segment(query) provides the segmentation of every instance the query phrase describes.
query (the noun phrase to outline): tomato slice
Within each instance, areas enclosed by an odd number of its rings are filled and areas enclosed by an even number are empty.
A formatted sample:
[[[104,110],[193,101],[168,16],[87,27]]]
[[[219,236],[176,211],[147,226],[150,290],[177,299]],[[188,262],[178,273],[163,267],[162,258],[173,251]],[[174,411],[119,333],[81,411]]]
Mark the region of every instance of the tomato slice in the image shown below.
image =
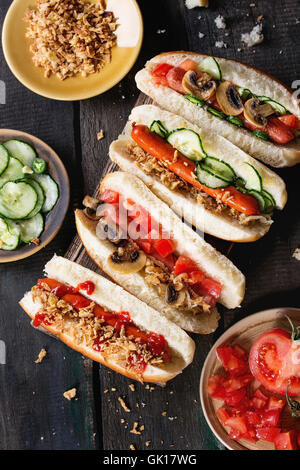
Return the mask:
[[[191,59],[185,59],[179,66],[180,68],[185,70],[186,71],[193,70],[197,67],[198,63]]]
[[[265,440],[266,441],[270,442],[274,442],[278,435],[280,434],[281,430],[279,427],[263,427],[261,428],[257,428],[256,431],[256,435],[257,439]]]
[[[268,124],[267,122],[266,130],[270,138],[275,142],[281,144],[285,144],[289,142],[295,138],[295,136],[291,128],[286,125],[277,117],[272,117],[268,119]]]
[[[184,256],[179,256],[176,262],[174,269],[174,273],[176,276],[183,273],[190,273],[196,271],[197,271],[197,266],[195,262],[188,257]]]
[[[297,437],[297,433],[295,430],[291,430],[286,432],[281,433],[277,436],[276,436],[274,440],[275,450],[297,450],[298,448]]]
[[[162,240],[157,241],[154,245],[155,250],[159,253],[158,254],[164,258],[165,258],[171,254],[175,251],[175,245],[173,241],[171,240],[166,239],[162,239]]]
[[[103,203],[104,202],[112,204],[117,204],[119,201],[119,193],[115,191],[107,189],[105,190],[104,190],[100,197],[100,199]]]
[[[287,115],[279,116],[278,119],[282,122],[287,126],[290,127],[295,128],[297,124],[297,118],[295,115],[291,114],[285,114]]]
[[[238,357],[232,347],[218,347],[216,351],[219,359],[222,363],[223,367],[228,371],[230,375],[235,376],[243,375],[248,372],[248,364],[243,360]]]
[[[165,77],[169,71],[173,68],[174,68],[173,66],[166,63],[162,63],[158,65],[152,70],[151,74],[156,77]]]
[[[199,287],[206,293],[212,297],[216,299],[218,299],[220,296],[222,290],[222,286],[219,282],[209,278],[205,278],[200,284],[199,282]]]
[[[298,360],[300,352],[300,347],[291,342],[290,334],[286,331],[281,329],[274,329],[266,332],[256,339],[251,349],[249,357],[249,363],[250,369],[255,378],[268,390],[285,396],[287,385],[289,385],[289,394],[292,396],[300,396],[300,369]]]
[[[196,270],[198,271],[193,271],[189,273],[189,283],[192,284],[192,285],[201,283],[204,279],[205,277],[205,273],[202,271],[200,271]]]
[[[182,85],[182,80],[186,72],[187,71],[179,67],[172,67],[174,68],[170,69],[166,76],[166,78],[168,82],[169,87],[178,92],[182,94],[185,94],[186,92]]]

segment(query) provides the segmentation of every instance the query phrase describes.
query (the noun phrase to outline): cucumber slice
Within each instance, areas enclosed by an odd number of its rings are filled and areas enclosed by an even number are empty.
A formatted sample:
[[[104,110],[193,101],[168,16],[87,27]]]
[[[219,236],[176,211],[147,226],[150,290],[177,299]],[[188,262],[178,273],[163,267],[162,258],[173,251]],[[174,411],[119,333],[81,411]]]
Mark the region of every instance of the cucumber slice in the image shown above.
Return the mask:
[[[39,158],[35,158],[32,165],[32,168],[35,173],[40,174],[44,173],[46,170],[46,163],[43,159]]]
[[[242,120],[234,116],[228,116],[227,119],[228,121],[238,127],[244,127],[244,125]]]
[[[186,94],[185,93],[184,98],[193,103],[201,107],[204,106],[205,102],[205,101],[192,95],[193,94]]]
[[[38,213],[33,217],[27,220],[23,220],[16,223],[20,230],[20,237],[21,241],[25,243],[29,243],[33,240],[40,237],[40,236],[44,229],[44,219],[41,213]]]
[[[255,190],[259,192],[263,191],[262,190],[262,179],[259,173],[256,169],[256,168],[247,162],[244,162],[243,166],[238,170],[238,176],[241,177],[244,182],[244,185],[245,189],[250,190]]]
[[[268,134],[266,134],[266,133],[256,129],[257,130],[253,130],[252,132],[257,138],[267,141],[269,140]]]
[[[167,134],[168,136],[168,131],[165,127],[161,122],[160,120],[157,120],[153,121],[150,127],[150,131],[153,132],[154,132],[163,138],[166,138]]]
[[[19,140],[13,140],[15,139],[4,142],[3,144],[6,148],[11,156],[15,157],[23,163],[23,165],[28,165],[26,166],[32,167],[33,160],[37,157],[35,150],[27,143]]]
[[[6,148],[1,144],[0,145],[0,175],[5,171],[9,163],[9,154]]]
[[[249,99],[254,96],[252,92],[247,88],[239,87],[237,87],[237,90],[241,97],[243,101],[245,101]]]
[[[288,111],[284,106],[268,97],[264,96],[259,96],[257,97],[261,102],[270,104],[276,113],[281,114],[279,115],[284,115],[288,113]]]
[[[38,198],[37,193],[33,187],[29,184],[23,181],[13,182],[9,181],[3,185],[0,189],[0,215],[1,215],[10,219],[22,219],[28,216],[33,210],[37,202]]]
[[[265,208],[266,204],[265,199],[261,192],[255,190],[251,190],[247,193],[253,196],[257,199],[259,206],[260,209],[262,213],[265,213]]]
[[[222,81],[222,74],[221,69],[216,59],[215,58],[210,56],[204,59],[200,62],[196,68],[196,70],[205,72],[209,74],[216,80]]]
[[[268,192],[264,190],[262,190],[261,193],[263,196],[265,200],[265,212],[268,213],[272,213],[276,206],[276,203],[272,195]]]
[[[206,153],[202,145],[201,137],[197,133],[192,130],[181,128],[183,129],[177,129],[173,131],[168,135],[167,140],[170,144],[183,154],[188,158],[194,161],[201,161],[205,156],[206,158]]]
[[[59,189],[57,184],[50,175],[46,174],[35,174],[31,176],[40,184],[43,190],[45,196],[45,200],[42,208],[42,212],[44,213],[48,212],[53,209],[58,199],[59,195]]]
[[[13,250],[17,248],[20,242],[20,231],[19,229],[12,226],[11,227],[9,226],[7,221],[6,221],[2,218],[0,218],[0,249],[6,250],[9,251]]]
[[[207,111],[216,116],[220,118],[221,119],[225,119],[226,117],[227,116],[223,113],[211,107],[207,107]]]
[[[35,180],[34,179],[29,177],[25,181],[32,186],[36,190],[38,198],[35,208],[33,210],[26,218],[27,219],[31,218],[35,216],[41,211],[43,206],[45,202],[45,195],[41,185]]]
[[[10,157],[9,160],[8,165],[4,172],[1,174],[0,179],[0,188],[6,183],[9,181],[13,181],[24,177],[24,175],[23,170],[22,172],[23,167],[22,163],[17,159],[13,157]]]
[[[215,176],[204,169],[203,169],[201,164],[198,164],[196,168],[196,175],[199,182],[204,185],[210,188],[216,189],[217,188],[223,188],[228,187],[229,183]]]
[[[201,167],[202,169],[225,181],[229,183],[231,183],[235,180],[236,176],[235,172],[229,164],[225,162],[214,157],[207,156],[203,161],[202,160]]]

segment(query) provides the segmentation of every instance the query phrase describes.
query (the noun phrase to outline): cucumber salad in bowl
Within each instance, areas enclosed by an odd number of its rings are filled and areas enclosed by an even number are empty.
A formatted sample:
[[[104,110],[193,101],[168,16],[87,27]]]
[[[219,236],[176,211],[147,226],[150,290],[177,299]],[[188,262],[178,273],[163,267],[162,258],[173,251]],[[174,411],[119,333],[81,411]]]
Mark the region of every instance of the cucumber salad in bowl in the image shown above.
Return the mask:
[[[0,250],[15,250],[22,244],[35,243],[37,246],[40,242],[40,237],[44,229],[45,217],[54,208],[59,196],[59,189],[57,184],[54,180],[47,172],[47,165],[45,160],[39,158],[33,147],[27,143],[21,140],[11,139],[0,144]]]

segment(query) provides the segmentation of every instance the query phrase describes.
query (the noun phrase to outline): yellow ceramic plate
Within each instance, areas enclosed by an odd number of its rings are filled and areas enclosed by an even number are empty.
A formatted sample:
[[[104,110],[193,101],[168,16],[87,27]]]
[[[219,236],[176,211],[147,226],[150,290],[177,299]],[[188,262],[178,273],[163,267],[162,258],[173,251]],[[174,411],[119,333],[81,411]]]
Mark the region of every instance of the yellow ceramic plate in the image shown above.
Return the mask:
[[[113,11],[118,20],[117,37],[117,46],[112,49],[112,62],[106,65],[101,72],[84,77],[78,76],[61,81],[53,75],[49,78],[44,78],[42,69],[33,65],[31,54],[29,50],[30,40],[25,38],[26,23],[23,19],[27,7],[34,8],[36,4],[35,0],[14,0],[8,11],[3,25],[2,42],[5,59],[12,72],[21,83],[32,91],[45,97],[60,100],[80,100],[89,98],[105,92],[116,84],[127,74],[134,64],[141,49],[143,34],[143,27],[142,16],[135,0],[107,0],[107,10]],[[98,0],[88,0],[95,3]]]

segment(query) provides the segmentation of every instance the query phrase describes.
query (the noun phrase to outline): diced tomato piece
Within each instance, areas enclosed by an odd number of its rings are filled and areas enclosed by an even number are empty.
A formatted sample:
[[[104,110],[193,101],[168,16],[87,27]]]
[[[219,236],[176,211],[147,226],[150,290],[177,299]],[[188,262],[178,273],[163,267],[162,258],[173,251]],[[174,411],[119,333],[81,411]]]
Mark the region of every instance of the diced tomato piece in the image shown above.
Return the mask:
[[[205,278],[199,285],[200,288],[204,290],[207,294],[217,299],[219,298],[222,290],[222,285],[218,282],[209,278]]]
[[[255,391],[253,396],[264,401],[265,403],[266,404],[268,400],[268,397],[262,392],[260,388],[257,388]]]
[[[186,71],[193,70],[197,67],[198,63],[191,59],[186,59],[181,63],[180,63],[179,67],[185,70]]]
[[[260,427],[276,427],[278,423],[280,414],[280,410],[265,410],[260,413],[261,422]]]
[[[107,189],[105,190],[104,190],[100,197],[101,202],[105,202],[111,204],[117,204],[119,201],[119,193],[115,191]]]
[[[162,240],[157,241],[154,246],[155,250],[164,258],[165,258],[171,254],[175,251],[175,245],[173,241],[171,240],[166,239],[162,239]]]
[[[236,376],[243,375],[248,372],[248,364],[235,355],[234,351],[232,347],[218,347],[216,351],[217,351],[217,355],[223,366],[232,376]]]
[[[266,404],[267,403],[263,400],[259,398],[255,397],[254,396],[251,400],[251,402],[255,410],[263,410],[265,408]]]
[[[225,379],[223,376],[216,374],[217,375],[211,376],[208,380],[207,391],[211,397],[220,399],[224,400],[225,396],[226,398],[226,393],[224,388],[223,385]]]
[[[295,128],[297,124],[297,118],[295,115],[291,114],[285,114],[287,115],[279,116],[278,119],[282,122],[287,126],[290,127]]]
[[[261,419],[258,413],[257,412],[248,410],[243,415],[248,425],[256,427],[256,426],[261,424]]]
[[[223,385],[227,393],[232,392],[241,388],[245,387],[254,380],[254,378],[251,374],[247,374],[242,376],[236,377],[231,377],[225,381]]]
[[[193,285],[196,284],[201,283],[205,277],[205,273],[202,271],[200,271],[196,270],[198,271],[193,271],[189,273],[189,283]]]
[[[246,388],[242,388],[229,393],[228,393],[224,400],[227,406],[231,406],[233,407],[239,404],[241,401],[246,395]]]
[[[174,273],[176,276],[183,273],[189,273],[197,270],[197,267],[195,262],[189,258],[185,256],[179,256],[175,265],[174,269]]]
[[[267,409],[268,410],[277,410],[277,409],[281,411],[285,406],[285,400],[276,398],[277,397],[270,397],[268,402]]]
[[[151,76],[151,83],[152,83],[156,86],[168,86],[168,82],[166,77],[157,77],[153,76],[152,78]]]
[[[297,433],[294,429],[289,431],[285,432],[279,434],[274,440],[275,450],[297,450],[298,448],[297,437]]]
[[[152,70],[151,74],[156,77],[165,77],[169,71],[173,68],[174,68],[173,66],[166,63],[162,63],[158,65]]]
[[[291,128],[286,125],[277,117],[272,117],[268,119],[268,124],[267,122],[266,130],[270,138],[275,142],[281,144],[285,144],[289,142],[295,138],[295,136]]]
[[[225,407],[222,407],[218,409],[216,413],[217,416],[222,425],[225,426],[225,422],[230,418],[230,416],[228,412]]]
[[[242,438],[248,440],[249,442],[256,443],[257,441],[257,439],[255,429],[251,428],[249,428],[247,432],[243,435],[242,434]]]
[[[247,351],[240,346],[241,345],[236,344],[232,346],[233,351],[235,356],[245,361],[246,362],[248,362],[248,355]]]
[[[152,250],[152,245],[150,241],[146,240],[136,240],[136,242],[140,247],[146,254],[150,254]]]
[[[246,396],[244,396],[244,397],[235,407],[232,411],[233,414],[235,415],[239,415],[243,414],[251,409],[251,403],[250,399]]]
[[[261,439],[270,442],[274,442],[275,438],[280,434],[281,429],[278,427],[262,427],[256,429],[256,435],[257,439]]]
[[[166,76],[168,83],[169,87],[178,92],[185,95],[186,91],[184,89],[182,85],[182,80],[186,72],[185,70],[179,67],[172,67],[174,68],[170,69]]]
[[[247,427],[246,422],[244,418],[239,416],[231,416],[225,423],[225,425],[230,427],[234,430],[239,432],[242,435],[246,433],[247,431]]]
[[[159,253],[153,250],[153,252],[151,253],[156,259],[164,264],[169,270],[171,272],[173,271],[176,263],[176,256],[172,254],[164,258],[159,255]]]

